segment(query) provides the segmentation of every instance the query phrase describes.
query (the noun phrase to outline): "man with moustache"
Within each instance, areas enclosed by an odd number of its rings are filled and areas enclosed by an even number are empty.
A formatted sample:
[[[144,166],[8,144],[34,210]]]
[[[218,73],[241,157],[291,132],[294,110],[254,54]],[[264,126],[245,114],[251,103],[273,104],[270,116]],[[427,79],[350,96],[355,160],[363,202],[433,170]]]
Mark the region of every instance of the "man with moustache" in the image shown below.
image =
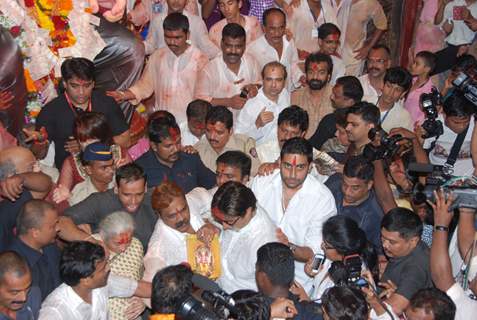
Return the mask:
[[[153,208],[160,218],[157,222],[148,247],[144,260],[145,271],[143,280],[151,281],[157,271],[168,266],[188,262],[187,253],[187,236],[195,234],[205,241],[210,241],[218,229],[209,223],[205,223],[199,213],[189,209],[188,201],[179,186],[172,182],[166,181],[154,189],[151,200]]]
[[[13,319],[22,320],[26,320],[37,319],[41,301],[41,294],[38,287],[31,286],[32,280],[30,270],[26,261],[17,253],[10,251],[5,251],[0,254],[0,320],[9,320]]]
[[[307,86],[294,91],[291,95],[291,104],[300,106],[302,108],[308,113],[309,121],[308,129],[306,133],[305,138],[309,139],[315,132],[321,120],[328,114],[333,112],[332,103],[330,99],[332,92],[332,87],[329,83],[333,72],[333,63],[329,55],[321,53],[314,53],[309,55],[305,61],[305,73]]]
[[[384,85],[384,78],[386,71],[391,65],[391,54],[389,49],[384,45],[375,45],[370,51],[367,58],[367,67],[368,73],[359,77],[364,92],[362,100],[375,104],[377,104],[380,95],[381,96]]]
[[[246,42],[246,34],[244,28],[238,24],[234,23],[228,23],[222,31],[221,47],[222,53],[207,64],[200,73],[195,91],[195,97],[209,102],[213,105],[223,105],[230,109],[234,114],[235,119],[247,100],[256,96],[258,91],[257,83],[261,81],[260,68],[257,62],[252,56],[245,52]]]

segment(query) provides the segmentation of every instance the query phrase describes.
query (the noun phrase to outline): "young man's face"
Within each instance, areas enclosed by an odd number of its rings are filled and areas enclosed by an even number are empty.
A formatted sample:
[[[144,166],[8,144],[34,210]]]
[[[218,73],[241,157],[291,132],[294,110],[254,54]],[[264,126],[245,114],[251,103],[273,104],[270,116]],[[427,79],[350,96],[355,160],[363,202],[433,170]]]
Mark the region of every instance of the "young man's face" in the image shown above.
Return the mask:
[[[222,151],[225,146],[229,140],[232,134],[232,129],[228,129],[223,122],[218,121],[214,123],[208,122],[206,125],[206,131],[205,133],[208,140],[213,149],[217,151]]]
[[[167,138],[163,138],[161,142],[157,143],[150,142],[151,147],[154,152],[159,159],[163,162],[167,164],[172,164],[179,159],[179,156],[181,148],[181,139],[180,134],[176,135],[174,134]]]
[[[282,122],[279,126],[278,124],[277,133],[277,139],[279,143],[280,148],[282,148],[284,143],[288,140],[292,138],[299,137],[303,137],[306,133],[300,129],[299,126],[293,126],[288,122]]]
[[[318,43],[320,47],[320,51],[325,54],[330,55],[334,55],[340,45],[340,35],[338,34],[331,34],[326,37],[326,38],[322,39],[318,39]]]
[[[348,140],[352,143],[365,143],[368,139],[368,134],[370,129],[374,127],[374,124],[369,123],[362,119],[361,115],[351,113],[347,115],[347,122],[346,131],[348,136]]]
[[[102,183],[109,184],[112,180],[114,176],[114,163],[112,159],[107,161],[98,161],[100,160],[91,161],[89,165],[85,166],[85,170],[88,175],[93,179]]]
[[[29,291],[30,291],[32,281],[30,272],[25,273],[23,276],[18,276],[13,272],[6,272],[3,276],[3,278],[0,282],[0,306],[6,309],[13,311],[17,311],[23,308],[26,303]]]
[[[362,179],[354,177],[349,177],[343,174],[342,190],[343,196],[343,200],[349,205],[358,205],[369,197],[369,192],[373,185],[372,181],[366,181]]]
[[[242,5],[242,1],[236,0],[218,0],[218,5],[219,9],[224,16],[227,20],[233,19],[235,17],[240,14],[240,9]]]
[[[336,84],[332,89],[332,93],[330,97],[332,104],[334,108],[340,109],[353,106],[355,104],[354,100],[349,98],[345,96],[343,90],[343,86],[339,84]]]
[[[181,29],[177,30],[164,30],[164,39],[167,45],[172,52],[177,56],[182,55],[180,54],[184,53],[188,46],[187,42],[188,36],[188,32],[185,32]]]
[[[286,82],[285,75],[284,71],[282,67],[267,67],[264,73],[263,86],[263,91],[269,98],[278,99],[278,97],[284,88]]]
[[[243,176],[240,168],[223,163],[218,162],[216,169],[216,178],[217,186],[219,187],[226,183],[230,181],[239,182],[243,184],[247,183],[249,178],[247,175]]]
[[[381,228],[381,239],[384,252],[388,257],[395,258],[407,256],[416,246],[420,239],[417,237],[413,237],[409,239],[404,238],[396,231],[389,231],[385,228]]]
[[[135,213],[139,208],[144,198],[146,191],[146,184],[145,179],[141,179],[129,182],[122,180],[119,181],[119,185],[115,189],[115,190],[122,205],[125,210],[129,213]]]
[[[167,4],[169,12],[170,13],[175,13],[177,12],[182,13],[186,5],[187,1],[188,0],[167,0]]]
[[[301,187],[305,180],[308,174],[310,167],[310,163],[305,155],[297,154],[284,154],[280,161],[280,172],[282,180],[286,187],[290,189],[297,189]]]
[[[394,84],[389,82],[385,82],[383,87],[382,94],[380,98],[383,102],[387,104],[392,105],[404,97],[406,93],[405,89],[397,84]]]
[[[72,78],[66,81],[63,81],[65,87],[65,91],[74,106],[86,105],[91,97],[95,82],[92,80],[83,80],[74,76]]]
[[[306,80],[308,85],[311,90],[321,90],[330,80],[331,76],[328,72],[328,66],[326,62],[318,62],[320,63],[311,62],[308,69],[306,72]]]
[[[455,133],[458,134],[462,133],[469,126],[471,118],[470,116],[459,117],[455,116],[446,116],[444,112],[444,121],[445,125]]]

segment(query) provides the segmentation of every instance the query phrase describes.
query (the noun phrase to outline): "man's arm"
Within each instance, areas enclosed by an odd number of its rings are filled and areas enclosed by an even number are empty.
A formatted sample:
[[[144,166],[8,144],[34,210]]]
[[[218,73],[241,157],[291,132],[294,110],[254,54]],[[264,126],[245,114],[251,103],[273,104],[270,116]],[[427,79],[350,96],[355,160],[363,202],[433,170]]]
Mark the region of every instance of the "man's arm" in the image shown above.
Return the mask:
[[[361,47],[361,48],[354,51],[356,53],[355,58],[359,60],[364,60],[367,56],[370,50],[379,40],[386,31],[387,30],[376,29],[373,34],[369,41]]]
[[[392,209],[397,207],[397,204],[394,198],[394,196],[390,186],[387,180],[382,160],[377,160],[373,162],[375,170],[374,171],[374,189],[376,193],[377,198],[381,207],[385,213]]]
[[[152,286],[151,282],[148,282],[140,280],[134,293],[134,297],[135,296],[142,298],[151,298]]]
[[[132,145],[131,144],[130,130],[128,129],[122,133],[113,137],[114,142],[117,146],[118,145],[123,148],[128,148]]]
[[[440,25],[442,22],[444,17],[444,13],[446,5],[451,1],[449,0],[439,0],[438,3],[438,9],[434,18],[434,24],[436,25]]]
[[[458,229],[458,246],[460,254],[462,258],[466,263],[470,263],[470,257],[466,256],[469,254],[471,246],[473,245],[476,232],[474,225],[475,221],[475,209],[465,208],[460,208],[459,211],[460,213]]]
[[[72,218],[65,216],[60,216],[58,225],[59,229],[59,234],[60,238],[66,241],[83,241],[89,239],[91,235],[87,233],[82,230],[73,222]]]
[[[401,315],[407,307],[408,306],[410,301],[406,298],[400,294],[394,293],[390,298],[386,299],[386,303],[390,305],[391,305],[393,312],[397,315]]]

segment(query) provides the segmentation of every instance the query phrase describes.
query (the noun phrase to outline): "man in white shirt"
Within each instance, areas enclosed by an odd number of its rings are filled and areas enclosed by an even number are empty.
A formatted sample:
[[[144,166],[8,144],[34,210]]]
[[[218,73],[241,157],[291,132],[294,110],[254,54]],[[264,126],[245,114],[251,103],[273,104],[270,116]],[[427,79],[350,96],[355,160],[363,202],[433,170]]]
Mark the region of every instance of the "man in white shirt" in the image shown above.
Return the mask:
[[[367,59],[367,67],[368,73],[363,75],[358,78],[360,81],[363,88],[364,95],[362,100],[375,104],[378,102],[378,99],[382,92],[384,84],[384,78],[387,69],[391,67],[390,50],[386,46],[382,45],[377,45],[370,49]]]
[[[277,8],[270,8],[265,11],[263,17],[263,28],[266,33],[248,45],[247,50],[257,61],[261,69],[268,63],[274,61],[278,61],[286,67],[288,76],[287,80],[287,88],[289,92],[301,86],[300,79],[303,75],[298,66],[298,55],[296,47],[293,40],[288,41],[285,34],[286,26],[286,17],[284,12]]]
[[[257,83],[261,81],[260,69],[256,60],[251,56],[245,52],[246,40],[246,35],[243,27],[235,23],[231,23],[226,25],[222,31],[221,49],[222,53],[212,60],[204,67],[199,76],[194,97],[208,101],[213,105],[222,105],[228,107],[234,114],[235,119],[247,100],[256,96],[257,92]]]
[[[166,46],[163,29],[163,22],[167,15],[174,13],[182,13],[187,17],[190,24],[190,36],[191,44],[199,49],[206,54],[209,59],[212,59],[220,53],[219,48],[209,40],[207,29],[204,22],[201,17],[190,13],[185,9],[188,0],[167,0],[167,10],[154,16],[151,21],[148,35],[144,43],[146,51],[146,54],[152,54],[155,50]]]
[[[238,150],[243,152],[249,156],[252,160],[252,177],[256,174],[260,163],[255,148],[255,140],[245,135],[233,132],[233,113],[224,106],[216,106],[209,111],[206,117],[206,134],[194,147],[198,152],[204,165],[214,172],[216,171],[216,161],[219,155],[230,150]]]
[[[183,146],[188,146],[193,145],[198,142],[205,132],[205,119],[208,112],[212,107],[210,103],[204,100],[196,99],[189,103],[186,110],[187,121],[179,124],[181,135],[181,142]]]
[[[442,122],[444,131],[442,135],[437,138],[430,138],[425,140],[423,147],[426,149],[432,148],[429,153],[429,159],[432,164],[439,165],[445,165],[450,155],[452,147],[459,134],[465,134],[464,140],[457,155],[454,166],[449,166],[453,171],[452,175],[461,176],[471,176],[475,170],[472,161],[471,147],[472,135],[475,124],[474,116],[471,115],[475,112],[474,107],[460,92],[456,91],[448,98],[444,101],[443,108],[443,113],[437,119]]]
[[[172,13],[165,18],[163,23],[164,37],[167,46],[156,50],[151,56],[141,77],[135,84],[125,91],[115,91],[108,93],[119,102],[130,100],[134,105],[149,97],[154,93],[155,97],[155,110],[166,110],[172,113],[176,119],[178,123],[186,121],[186,107],[189,102],[193,100],[193,95],[199,74],[202,69],[208,62],[207,56],[201,51],[195,47],[187,43],[189,36],[190,25],[187,17],[180,13]]]
[[[380,111],[380,122],[381,128],[387,132],[394,128],[402,127],[408,130],[412,131],[414,127],[410,113],[404,107],[404,97],[410,89],[412,85],[412,76],[407,70],[401,67],[394,67],[387,70],[384,79],[384,84],[382,93],[376,105]]]
[[[189,209],[187,198],[176,184],[172,182],[166,181],[154,189],[151,199],[153,209],[156,211],[160,218],[157,222],[153,233],[149,242],[148,248],[144,260],[144,264],[145,270],[143,279],[147,281],[151,281],[157,271],[167,266],[183,263],[188,261],[187,254],[187,239],[188,235],[197,234],[197,236],[203,239],[211,240],[213,236],[213,232],[218,231],[215,227],[205,223],[199,213]]]
[[[134,280],[110,274],[109,264],[102,246],[85,241],[78,241],[70,244],[63,250],[60,266],[60,275],[64,282],[45,299],[40,309],[39,320],[84,320],[89,319],[108,320],[108,297],[127,297],[136,296],[146,298],[151,296],[151,284],[147,282]]]
[[[330,217],[337,214],[334,198],[330,191],[314,177],[308,174],[312,163],[313,152],[310,143],[303,138],[297,137],[286,141],[283,146],[280,157],[280,170],[268,176],[256,177],[252,182],[251,187],[257,197],[258,202],[263,206],[271,219],[277,226],[276,234],[279,241],[287,245],[292,249],[295,259],[296,280],[305,287],[307,291],[311,289],[311,279],[304,273],[304,263],[313,257],[314,253],[319,251],[322,240],[322,225]]]
[[[276,135],[277,119],[280,112],[284,109],[289,106],[290,101],[290,97],[288,93],[284,88],[286,83],[287,73],[285,66],[280,63],[275,61],[265,65],[262,71],[263,82],[263,86],[259,91],[256,97],[247,101],[239,115],[237,120],[236,132],[247,135],[255,139],[258,146],[269,141],[274,139]]]
[[[257,200],[253,192],[249,188],[238,182],[229,181],[221,186],[214,195],[212,202],[212,215],[217,222],[221,223],[224,230],[221,236],[222,274],[218,281],[219,285],[228,293],[243,289],[257,290],[255,275],[256,254],[258,249],[263,245],[269,242],[273,242],[277,240],[275,233],[276,226],[270,219],[264,209],[257,205]]]

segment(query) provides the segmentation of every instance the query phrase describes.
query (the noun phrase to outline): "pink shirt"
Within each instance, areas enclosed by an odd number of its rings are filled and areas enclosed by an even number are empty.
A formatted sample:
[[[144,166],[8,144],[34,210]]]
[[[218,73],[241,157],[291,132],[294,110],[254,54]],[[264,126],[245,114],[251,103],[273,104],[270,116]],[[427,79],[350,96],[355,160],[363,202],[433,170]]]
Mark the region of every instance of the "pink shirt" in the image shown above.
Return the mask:
[[[245,26],[243,26],[246,32],[246,43],[248,44],[250,43],[262,35],[263,33],[261,26],[257,18],[253,16],[246,16],[242,15],[245,19]],[[220,47],[222,36],[222,31],[226,24],[227,26],[227,19],[222,19],[211,27],[209,31],[209,38],[216,46]]]
[[[417,122],[421,123],[424,119],[424,114],[420,108],[420,97],[422,93],[430,93],[432,89],[433,84],[430,78],[424,85],[420,87],[415,90],[409,92],[404,104],[405,109],[410,113],[411,117],[413,123]],[[413,80],[413,85],[417,80],[417,76]]]

